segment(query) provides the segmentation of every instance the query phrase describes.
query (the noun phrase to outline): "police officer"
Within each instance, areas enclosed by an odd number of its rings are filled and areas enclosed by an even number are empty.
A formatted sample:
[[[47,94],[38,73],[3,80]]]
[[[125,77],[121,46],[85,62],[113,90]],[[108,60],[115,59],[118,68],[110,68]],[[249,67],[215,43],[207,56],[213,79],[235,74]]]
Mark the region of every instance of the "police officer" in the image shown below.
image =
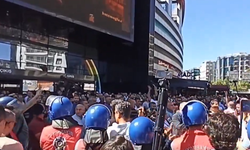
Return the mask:
[[[135,150],[136,149],[144,150],[151,149],[154,135],[154,122],[149,119],[150,118],[144,117],[139,117],[135,119],[131,122],[129,129],[129,137],[131,141],[134,146]]]
[[[203,149],[212,150],[214,149],[209,140],[209,139],[208,135],[204,132],[203,127],[203,125],[207,122],[208,116],[208,112],[207,108],[204,103],[201,102],[197,100],[192,100],[188,102],[187,102],[185,106],[183,107],[182,112],[183,121],[188,130],[184,132],[181,136],[173,140],[171,144],[172,150],[189,149],[195,149],[198,147]]]
[[[75,144],[80,138],[82,127],[78,125],[78,123],[71,117],[72,115],[71,111],[73,106],[73,105],[70,100],[66,97],[61,96],[57,96],[52,98],[48,97],[47,101],[49,101],[48,106],[49,104],[49,111],[48,113],[49,117],[52,121],[52,125],[45,127],[41,133],[40,142],[41,149],[46,150],[70,150],[74,149],[75,145]]]
[[[85,129],[84,131],[83,129],[83,137],[77,143],[75,147],[75,150],[86,150],[90,149],[95,150],[99,150],[106,141],[108,141],[108,136],[106,131],[110,123],[111,115],[110,109],[106,106],[102,104],[94,104],[88,109],[84,117],[83,118],[83,122]]]

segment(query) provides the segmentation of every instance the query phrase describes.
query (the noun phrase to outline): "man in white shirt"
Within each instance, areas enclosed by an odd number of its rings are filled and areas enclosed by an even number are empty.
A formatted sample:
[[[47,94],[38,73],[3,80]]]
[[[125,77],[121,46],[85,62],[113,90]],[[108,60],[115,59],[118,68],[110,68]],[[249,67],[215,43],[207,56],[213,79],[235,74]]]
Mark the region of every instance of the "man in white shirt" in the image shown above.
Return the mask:
[[[129,138],[128,135],[128,130],[130,123],[130,115],[131,107],[129,102],[125,101],[120,101],[120,102],[115,104],[114,109],[115,107],[114,111],[115,123],[112,124],[112,126],[108,127],[107,132],[109,139],[113,138],[119,135],[122,136],[126,136],[124,137]]]
[[[78,104],[75,109],[75,114],[71,117],[76,121],[77,121],[79,125],[83,125],[83,123],[82,118],[86,110],[83,104]]]

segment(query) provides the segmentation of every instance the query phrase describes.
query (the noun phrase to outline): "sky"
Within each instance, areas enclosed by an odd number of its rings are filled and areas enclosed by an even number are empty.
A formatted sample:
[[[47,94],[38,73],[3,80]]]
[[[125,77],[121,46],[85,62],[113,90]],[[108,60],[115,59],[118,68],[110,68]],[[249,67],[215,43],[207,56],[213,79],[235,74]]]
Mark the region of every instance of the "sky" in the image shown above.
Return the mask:
[[[0,44],[0,50],[1,48],[0,53],[1,51],[0,56],[0,61],[1,59],[4,60],[10,60],[10,53],[11,55],[10,45],[9,44],[1,43]]]
[[[184,61],[183,59],[184,70],[189,69],[200,66],[202,62],[210,60],[216,60],[220,56],[225,56],[229,54],[237,53],[242,52],[246,52],[250,53],[250,8],[250,0],[241,0],[237,1],[225,0],[186,0],[186,7],[184,23],[182,30],[184,46]]]

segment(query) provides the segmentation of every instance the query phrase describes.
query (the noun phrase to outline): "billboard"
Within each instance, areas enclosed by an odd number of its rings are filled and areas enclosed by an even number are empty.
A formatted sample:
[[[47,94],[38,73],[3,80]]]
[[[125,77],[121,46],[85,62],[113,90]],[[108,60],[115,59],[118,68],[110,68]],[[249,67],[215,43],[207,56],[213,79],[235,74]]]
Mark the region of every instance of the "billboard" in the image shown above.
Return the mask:
[[[5,0],[40,12],[50,15],[81,25],[115,36],[131,41],[133,41],[134,33],[134,2],[133,0]]]

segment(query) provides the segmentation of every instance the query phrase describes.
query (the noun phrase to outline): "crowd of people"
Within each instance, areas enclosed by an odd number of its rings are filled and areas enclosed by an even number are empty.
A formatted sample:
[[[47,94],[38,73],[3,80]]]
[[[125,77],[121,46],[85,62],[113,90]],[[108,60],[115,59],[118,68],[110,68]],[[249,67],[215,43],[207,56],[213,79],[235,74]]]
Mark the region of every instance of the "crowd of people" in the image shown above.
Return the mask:
[[[3,150],[103,150],[151,150],[155,132],[155,124],[158,113],[159,104],[157,100],[158,93],[157,88],[148,86],[148,93],[143,94],[121,93],[116,94],[108,93],[87,92],[81,93],[74,91],[67,96],[63,96],[63,91],[58,91],[55,95],[39,90],[36,93],[29,91],[25,97],[21,94],[11,94],[5,91],[1,93],[0,102],[0,149]],[[247,100],[249,99],[230,95],[225,91],[223,95],[209,96],[194,96],[170,95],[167,103],[164,124],[162,131],[162,137],[160,149],[169,150],[246,150],[250,148],[250,123],[248,123],[250,117],[250,113],[241,111],[241,99]]]

